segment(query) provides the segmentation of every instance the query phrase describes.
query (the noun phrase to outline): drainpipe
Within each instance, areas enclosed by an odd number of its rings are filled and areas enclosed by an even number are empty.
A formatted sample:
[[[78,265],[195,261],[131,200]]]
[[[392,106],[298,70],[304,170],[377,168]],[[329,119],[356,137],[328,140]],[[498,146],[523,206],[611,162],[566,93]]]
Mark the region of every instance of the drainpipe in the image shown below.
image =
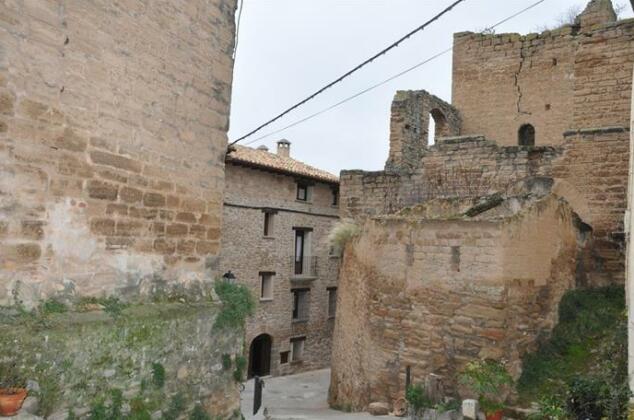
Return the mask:
[[[628,321],[628,373],[630,389],[634,394],[634,305],[632,299],[634,295],[634,247],[631,243],[631,233],[634,229],[633,223],[632,212],[634,208],[634,93],[632,97],[630,141],[628,188],[627,207],[624,224],[626,240],[626,297]],[[630,411],[634,410],[634,398],[630,400]]]

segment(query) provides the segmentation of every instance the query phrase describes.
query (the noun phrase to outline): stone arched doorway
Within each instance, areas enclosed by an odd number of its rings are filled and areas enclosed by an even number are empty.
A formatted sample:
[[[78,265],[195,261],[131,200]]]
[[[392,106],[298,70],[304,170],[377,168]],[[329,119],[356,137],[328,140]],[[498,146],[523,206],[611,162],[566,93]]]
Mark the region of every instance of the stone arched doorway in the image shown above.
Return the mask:
[[[249,378],[256,376],[262,377],[270,374],[271,360],[272,337],[267,334],[261,334],[253,339],[250,345],[249,352],[248,377]]]

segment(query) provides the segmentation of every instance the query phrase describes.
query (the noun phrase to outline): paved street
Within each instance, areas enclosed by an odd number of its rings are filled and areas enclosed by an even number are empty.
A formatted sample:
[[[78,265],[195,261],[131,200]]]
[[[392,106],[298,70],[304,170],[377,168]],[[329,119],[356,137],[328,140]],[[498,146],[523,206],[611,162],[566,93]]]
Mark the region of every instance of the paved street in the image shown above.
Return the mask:
[[[329,409],[327,402],[327,395],[330,377],[330,369],[325,369],[296,375],[265,379],[262,408],[256,416],[252,416],[254,381],[249,379],[242,394],[242,411],[246,419],[264,419],[263,410],[267,407],[270,418],[274,420],[306,420],[331,419],[335,420],[352,419],[364,420],[375,419],[397,419],[397,417],[387,416],[376,417],[365,413],[347,413]]]

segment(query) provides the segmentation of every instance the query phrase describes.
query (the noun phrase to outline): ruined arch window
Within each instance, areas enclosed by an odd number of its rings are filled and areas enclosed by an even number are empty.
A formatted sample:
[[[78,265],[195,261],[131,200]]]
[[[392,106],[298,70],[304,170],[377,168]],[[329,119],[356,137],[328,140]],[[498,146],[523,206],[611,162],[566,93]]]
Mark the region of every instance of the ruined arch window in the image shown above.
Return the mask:
[[[444,114],[438,109],[434,109],[430,111],[428,133],[428,140],[427,144],[430,146],[435,144],[438,137],[448,136],[447,127],[447,120]]]
[[[526,124],[521,126],[518,132],[518,144],[521,146],[535,146],[535,128],[530,124]]]

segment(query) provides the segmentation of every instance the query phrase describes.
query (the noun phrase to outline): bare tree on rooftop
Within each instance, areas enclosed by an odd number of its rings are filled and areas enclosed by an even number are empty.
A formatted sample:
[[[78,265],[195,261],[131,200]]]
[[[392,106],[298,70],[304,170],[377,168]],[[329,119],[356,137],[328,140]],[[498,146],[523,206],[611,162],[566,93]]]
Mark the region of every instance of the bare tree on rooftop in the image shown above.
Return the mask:
[[[578,16],[582,13],[583,9],[581,5],[577,4],[570,7],[556,18],[553,24],[543,25],[537,26],[535,30],[539,32],[556,29],[568,25],[574,25]],[[627,8],[627,3],[616,3],[613,7],[618,19],[622,17]],[[630,0],[630,1],[634,9],[634,0]]]

